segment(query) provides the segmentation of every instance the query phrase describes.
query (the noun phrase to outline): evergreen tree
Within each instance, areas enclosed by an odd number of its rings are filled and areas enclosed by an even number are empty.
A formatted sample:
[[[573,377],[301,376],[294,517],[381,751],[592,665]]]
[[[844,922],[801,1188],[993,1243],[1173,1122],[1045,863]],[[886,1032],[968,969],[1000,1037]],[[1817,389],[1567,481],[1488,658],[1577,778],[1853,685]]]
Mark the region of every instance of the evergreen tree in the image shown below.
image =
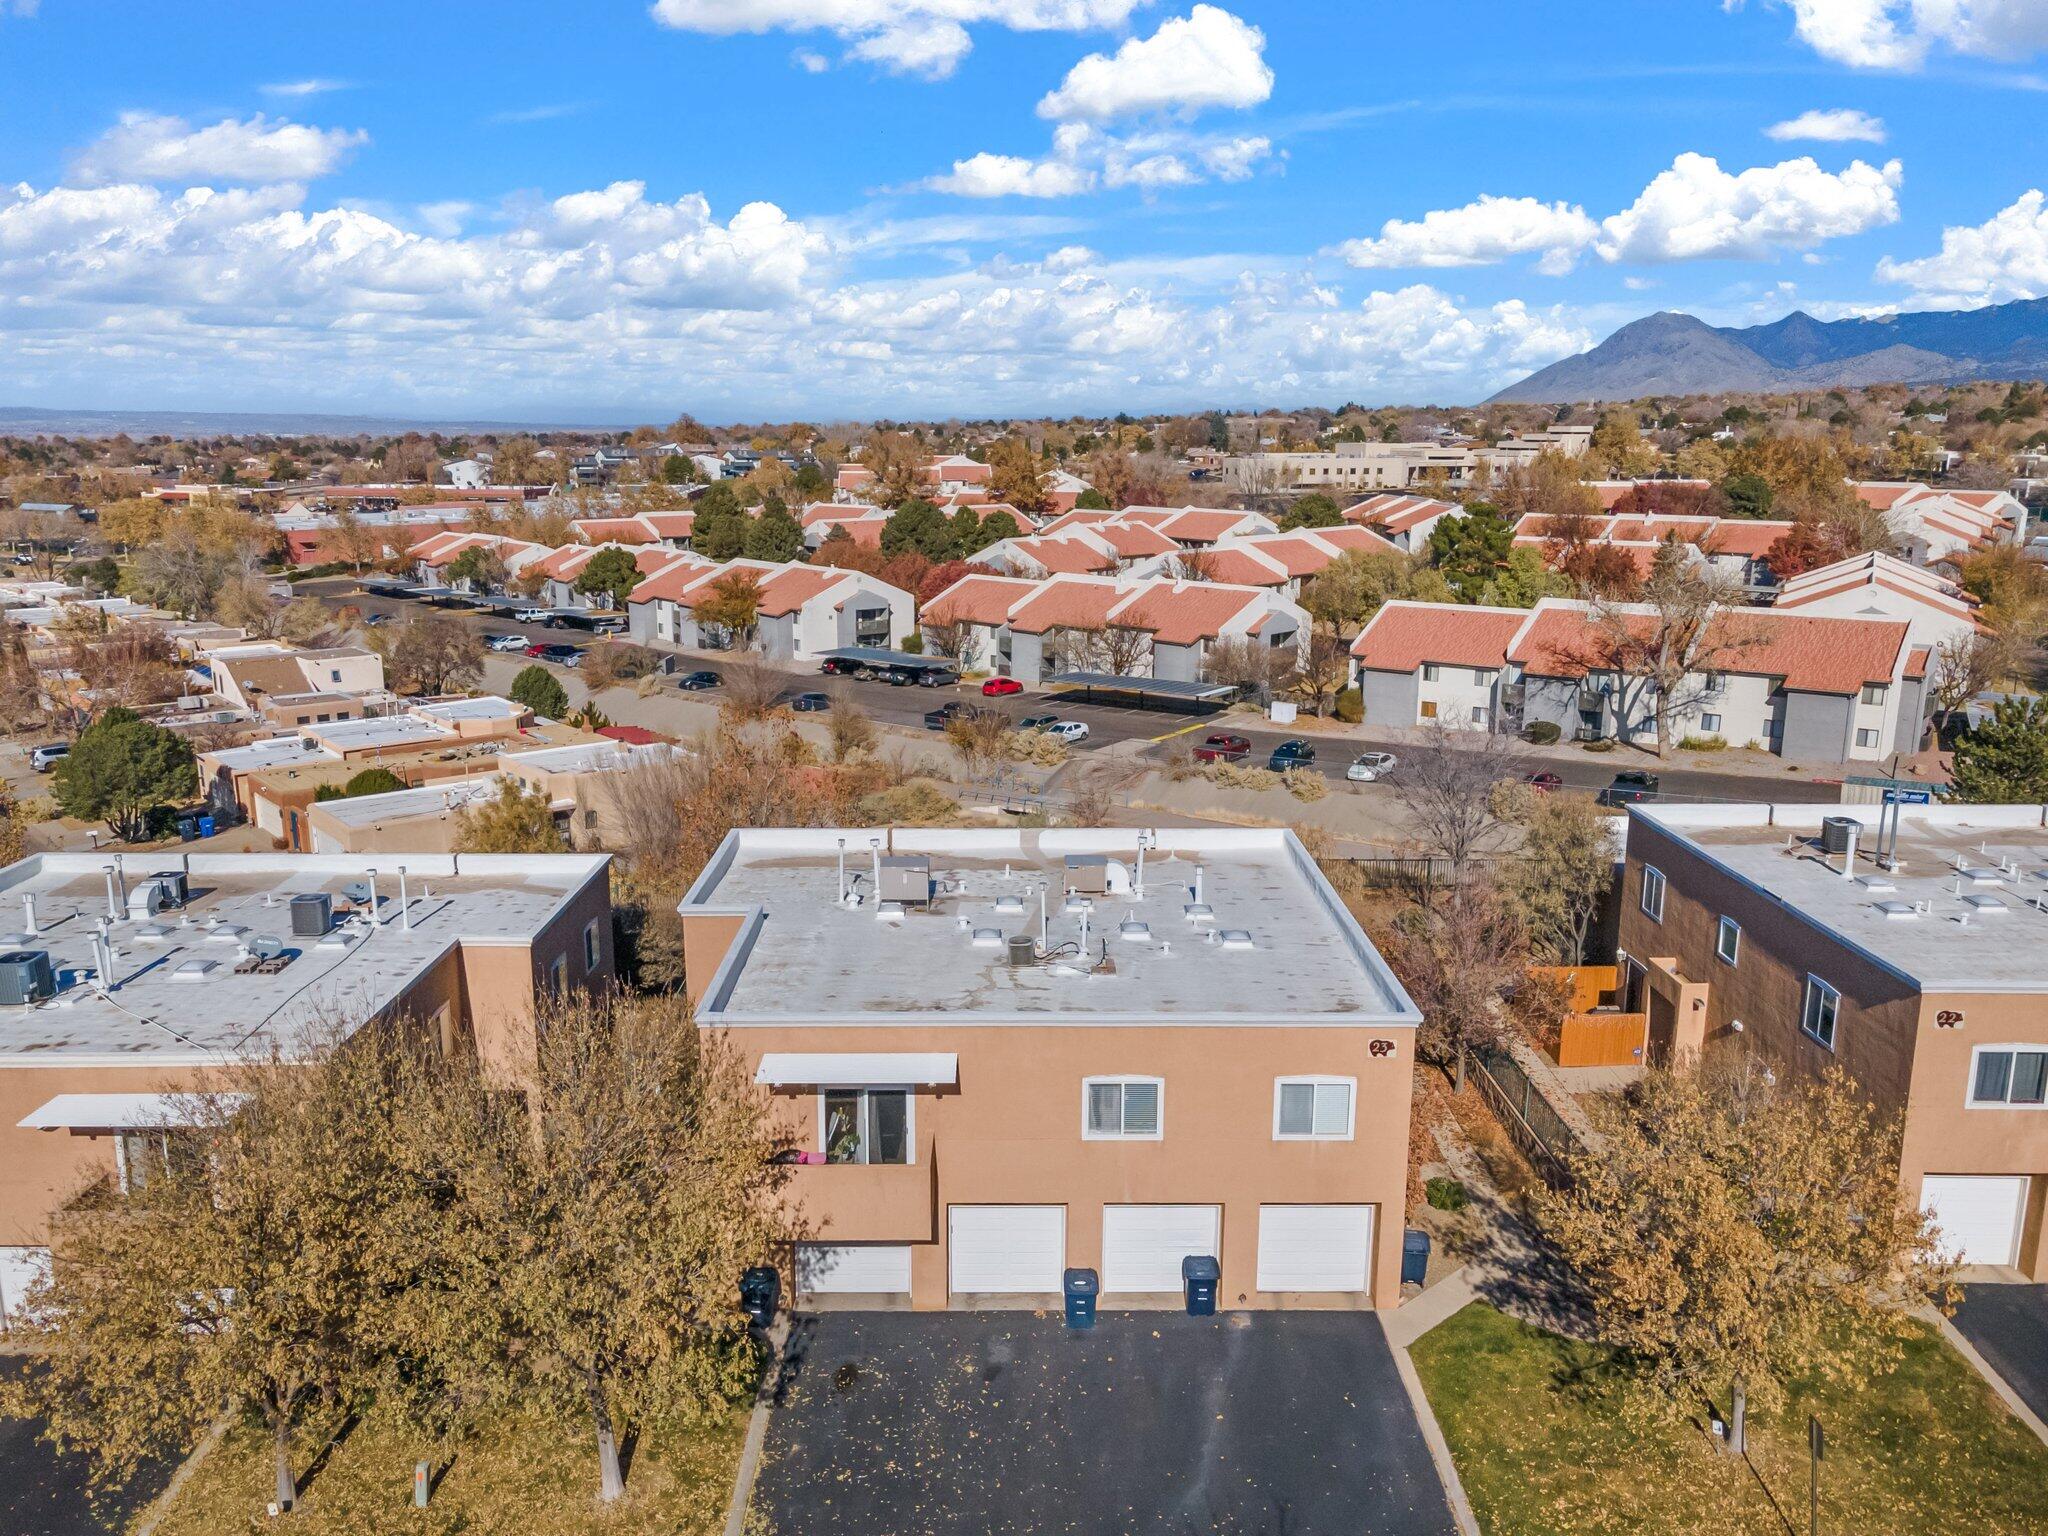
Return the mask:
[[[1961,732],[1955,742],[1953,778],[1956,801],[1983,804],[2048,804],[2048,699],[2006,699],[1997,703],[1989,719]]]
[[[561,683],[541,665],[535,663],[523,668],[516,676],[508,692],[509,698],[547,719],[560,720],[569,712],[569,699]]]

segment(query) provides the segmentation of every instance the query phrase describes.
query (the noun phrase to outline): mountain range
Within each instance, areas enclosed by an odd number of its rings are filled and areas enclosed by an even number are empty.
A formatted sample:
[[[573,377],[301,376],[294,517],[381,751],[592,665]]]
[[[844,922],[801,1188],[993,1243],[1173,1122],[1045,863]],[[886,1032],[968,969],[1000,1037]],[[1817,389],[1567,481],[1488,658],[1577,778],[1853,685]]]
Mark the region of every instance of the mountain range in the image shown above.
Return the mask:
[[[1885,383],[1940,384],[1965,380],[2035,378],[2048,375],[2048,299],[2033,299],[1965,311],[1930,311],[1828,321],[1798,311],[1770,324],[1746,328],[1716,328],[1687,313],[1662,312],[1628,324],[1588,352],[1555,363],[1498,393],[1489,403],[1563,403],[1695,394],[1754,393],[1853,387]]]

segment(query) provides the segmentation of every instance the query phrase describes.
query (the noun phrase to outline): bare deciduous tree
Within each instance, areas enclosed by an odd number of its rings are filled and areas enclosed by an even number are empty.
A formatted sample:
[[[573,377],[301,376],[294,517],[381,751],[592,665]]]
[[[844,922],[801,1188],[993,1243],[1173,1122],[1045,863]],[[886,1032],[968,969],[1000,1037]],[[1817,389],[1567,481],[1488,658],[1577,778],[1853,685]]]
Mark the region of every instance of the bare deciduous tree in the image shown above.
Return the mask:
[[[973,669],[978,662],[981,643],[981,627],[963,620],[927,622],[922,627],[925,647],[928,653],[953,662],[963,671]]]
[[[1425,852],[1445,864],[1447,880],[1454,887],[1464,882],[1476,861],[1502,848],[1512,833],[1496,806],[1496,786],[1519,777],[1523,757],[1513,737],[1491,732],[1454,732],[1438,721],[1429,726],[1421,744],[1404,752],[1393,785],[1409,814]]]

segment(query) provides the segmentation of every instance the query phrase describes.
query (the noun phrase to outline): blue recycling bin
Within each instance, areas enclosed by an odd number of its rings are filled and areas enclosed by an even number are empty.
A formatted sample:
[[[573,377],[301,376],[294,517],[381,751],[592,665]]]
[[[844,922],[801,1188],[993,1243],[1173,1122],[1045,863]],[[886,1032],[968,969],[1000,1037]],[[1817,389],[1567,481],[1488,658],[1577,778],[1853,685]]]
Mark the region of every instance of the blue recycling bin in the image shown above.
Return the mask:
[[[1095,1323],[1099,1283],[1097,1272],[1089,1268],[1074,1268],[1063,1271],[1063,1289],[1065,1308],[1065,1323],[1068,1328],[1078,1330],[1092,1329]]]
[[[1220,1264],[1213,1255],[1187,1255],[1181,1264],[1186,1312],[1192,1316],[1213,1316],[1216,1311],[1217,1292],[1220,1281]]]
[[[1419,1286],[1426,1283],[1426,1273],[1431,1250],[1431,1238],[1427,1232],[1416,1229],[1406,1229],[1403,1241],[1400,1279],[1402,1284],[1412,1283]]]
[[[198,818],[197,824],[199,838],[208,838],[215,834],[216,822],[214,816],[205,815]]]

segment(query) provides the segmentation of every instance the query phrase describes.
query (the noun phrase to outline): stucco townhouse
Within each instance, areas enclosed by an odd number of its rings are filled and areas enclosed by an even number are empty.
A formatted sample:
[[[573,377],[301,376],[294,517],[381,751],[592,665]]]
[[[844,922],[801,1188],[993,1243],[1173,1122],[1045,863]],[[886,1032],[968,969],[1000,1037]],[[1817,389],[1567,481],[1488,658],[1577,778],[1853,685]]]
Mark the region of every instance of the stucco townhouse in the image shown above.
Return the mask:
[[[1047,1305],[1068,1268],[1093,1268],[1117,1305],[1177,1301],[1188,1256],[1217,1259],[1222,1307],[1388,1307],[1397,1304],[1416,1008],[1294,836],[1285,830],[847,830],[735,830],[681,903],[687,990],[700,1028],[735,1049],[785,1131],[797,1241],[790,1257],[799,1294],[867,1306]]]
[[[666,567],[634,589],[628,604],[630,637],[647,646],[698,649],[731,649],[734,636],[716,624],[698,622],[697,607],[725,584],[739,582],[758,593],[753,648],[774,660],[808,660],[828,650],[856,646],[897,648],[915,625],[915,602],[911,594],[866,574],[835,567],[738,559],[720,564],[689,556]]]

